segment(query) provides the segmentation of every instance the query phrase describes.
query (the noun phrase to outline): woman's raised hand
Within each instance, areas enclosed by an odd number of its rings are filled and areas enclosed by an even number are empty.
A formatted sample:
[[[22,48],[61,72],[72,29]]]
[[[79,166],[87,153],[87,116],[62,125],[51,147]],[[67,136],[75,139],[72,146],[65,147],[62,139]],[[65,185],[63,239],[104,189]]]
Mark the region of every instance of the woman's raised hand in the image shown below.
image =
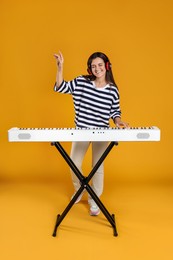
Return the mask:
[[[54,54],[54,56],[56,60],[58,68],[61,69],[63,65],[64,61],[64,59],[62,53],[61,54],[60,50],[58,54]]]

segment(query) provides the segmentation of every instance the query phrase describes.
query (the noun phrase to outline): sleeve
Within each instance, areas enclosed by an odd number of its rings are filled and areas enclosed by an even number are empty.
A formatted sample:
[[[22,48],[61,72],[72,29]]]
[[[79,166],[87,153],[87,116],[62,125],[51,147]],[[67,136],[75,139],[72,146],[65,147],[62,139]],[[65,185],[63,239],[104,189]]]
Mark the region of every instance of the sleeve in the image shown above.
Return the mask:
[[[63,80],[63,81],[59,87],[56,87],[56,83],[54,86],[54,91],[61,93],[68,94],[72,94],[74,91],[77,85],[77,78],[76,78],[71,81],[67,81]]]
[[[115,89],[113,97],[113,100],[111,109],[110,113],[110,117],[113,119],[117,117],[121,117],[120,101],[120,97],[119,94],[118,89]]]

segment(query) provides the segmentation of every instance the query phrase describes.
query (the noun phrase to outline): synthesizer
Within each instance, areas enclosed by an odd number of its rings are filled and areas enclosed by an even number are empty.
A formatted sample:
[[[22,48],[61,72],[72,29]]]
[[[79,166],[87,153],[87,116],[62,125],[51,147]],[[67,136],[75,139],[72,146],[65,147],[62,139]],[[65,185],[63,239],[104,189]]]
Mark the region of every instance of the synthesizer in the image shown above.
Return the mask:
[[[8,130],[8,138],[9,142],[62,142],[85,141],[125,141],[160,141],[160,129],[155,126],[150,127],[140,127],[118,128],[20,128],[14,127]]]

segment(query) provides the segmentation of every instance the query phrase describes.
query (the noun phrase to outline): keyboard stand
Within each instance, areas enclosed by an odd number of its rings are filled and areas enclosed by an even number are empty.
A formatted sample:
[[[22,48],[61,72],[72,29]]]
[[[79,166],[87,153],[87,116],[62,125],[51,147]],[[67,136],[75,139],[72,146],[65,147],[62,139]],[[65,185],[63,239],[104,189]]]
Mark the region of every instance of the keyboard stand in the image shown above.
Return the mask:
[[[99,167],[105,159],[113,147],[114,145],[118,145],[118,142],[111,142],[106,149],[100,158],[91,171],[87,177],[84,177],[64,149],[59,142],[55,142],[51,143],[51,145],[55,146],[59,152],[65,160],[79,180],[81,184],[81,186],[69,203],[61,215],[59,214],[58,213],[54,229],[52,236],[55,237],[56,235],[57,229],[58,227],[69,211],[74,204],[77,199],[83,191],[85,188],[87,191],[98,206],[109,222],[112,225],[113,229],[113,234],[114,236],[118,236],[117,230],[116,227],[115,218],[114,214],[111,215],[105,207],[99,198],[93,190],[88,183],[92,178]]]

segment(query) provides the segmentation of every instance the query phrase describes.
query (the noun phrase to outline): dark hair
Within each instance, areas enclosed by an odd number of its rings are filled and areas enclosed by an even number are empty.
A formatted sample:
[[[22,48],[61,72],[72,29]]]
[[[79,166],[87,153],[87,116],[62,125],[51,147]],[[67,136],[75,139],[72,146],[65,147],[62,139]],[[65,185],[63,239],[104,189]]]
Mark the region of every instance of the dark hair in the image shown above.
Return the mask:
[[[115,85],[117,88],[117,86],[114,79],[112,71],[111,64],[109,59],[104,53],[100,52],[96,52],[92,54],[88,59],[87,63],[88,71],[92,72],[91,71],[91,65],[93,60],[99,57],[100,58],[104,61],[106,69],[106,79],[107,83],[109,83],[111,85]],[[96,79],[96,78],[93,74],[89,74],[91,75],[84,76],[88,79],[92,81]]]

